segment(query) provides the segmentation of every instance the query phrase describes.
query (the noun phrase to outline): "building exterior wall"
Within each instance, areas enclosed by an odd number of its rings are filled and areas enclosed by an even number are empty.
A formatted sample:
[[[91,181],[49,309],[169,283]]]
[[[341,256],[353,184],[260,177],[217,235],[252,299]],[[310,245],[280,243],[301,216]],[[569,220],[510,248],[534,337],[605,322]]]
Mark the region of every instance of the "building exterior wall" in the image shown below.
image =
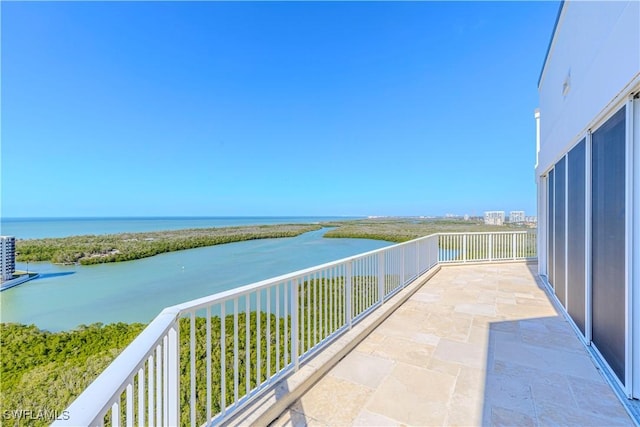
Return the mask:
[[[15,238],[8,236],[0,236],[0,279],[3,281],[12,279],[13,275],[15,271]]]
[[[609,373],[628,397],[640,398],[640,230],[640,188],[640,1],[631,0],[611,2],[564,1],[539,81],[540,108],[535,111],[537,138],[536,181],[538,186],[539,272],[569,316],[587,345],[591,346]]]
[[[544,173],[566,152],[581,139],[582,134],[607,106],[624,96],[629,89],[640,81],[640,35],[637,30],[640,13],[640,2],[635,0],[628,1],[602,2],[567,1],[563,5],[544,68],[541,74],[539,84],[540,134],[540,150],[537,161],[538,175]]]

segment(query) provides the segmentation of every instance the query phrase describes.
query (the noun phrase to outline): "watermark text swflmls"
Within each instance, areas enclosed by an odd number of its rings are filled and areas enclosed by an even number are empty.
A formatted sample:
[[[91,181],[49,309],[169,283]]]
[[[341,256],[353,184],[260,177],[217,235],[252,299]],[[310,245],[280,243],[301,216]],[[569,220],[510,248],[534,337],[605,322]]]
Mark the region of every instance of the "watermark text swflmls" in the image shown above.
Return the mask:
[[[2,420],[38,420],[45,421],[68,420],[70,417],[69,411],[65,410],[61,411],[44,408],[42,409],[23,409],[3,410],[2,415]]]

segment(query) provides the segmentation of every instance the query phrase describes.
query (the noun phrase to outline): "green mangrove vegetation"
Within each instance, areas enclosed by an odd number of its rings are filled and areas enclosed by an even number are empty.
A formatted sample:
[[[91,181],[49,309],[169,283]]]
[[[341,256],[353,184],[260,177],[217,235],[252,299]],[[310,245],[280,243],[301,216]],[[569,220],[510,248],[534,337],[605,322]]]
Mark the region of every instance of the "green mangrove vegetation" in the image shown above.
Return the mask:
[[[0,329],[0,412],[21,410],[36,413],[43,410],[62,412],[70,402],[82,392],[143,329],[146,325],[118,323],[106,325],[98,324],[82,326],[75,330],[54,333],[41,330],[36,327],[16,324],[2,323]],[[3,425],[49,425],[53,419],[3,419]]]
[[[33,413],[44,410],[60,415],[72,402],[144,328],[144,324],[94,324],[71,331],[51,333],[32,326],[2,323],[0,329],[0,411],[24,410]],[[291,317],[243,310],[245,301],[241,301],[237,317],[232,314],[225,315],[225,339],[221,340],[221,320],[219,316],[211,315],[211,405],[213,414],[220,412],[223,400],[221,392],[224,388],[226,405],[233,403],[236,394],[240,398],[253,388],[290,362],[291,330]],[[332,279],[318,279],[305,282],[300,286],[298,307],[300,319],[299,344],[301,353],[311,348],[344,324],[344,278],[337,277]],[[195,352],[195,376],[197,387],[195,412],[197,425],[204,424],[206,417],[206,374],[207,370],[206,319],[203,312],[198,312],[194,318]],[[181,424],[190,425],[191,356],[190,349],[191,319],[183,316],[180,320],[180,374]],[[378,300],[376,277],[354,277],[353,285],[354,315],[358,314]],[[42,426],[49,424],[52,419],[5,420],[6,424]],[[234,349],[237,345],[239,358],[234,360]],[[110,425],[110,415],[106,416],[104,425]],[[138,378],[134,382],[134,390],[138,390]],[[144,383],[146,397],[149,383]],[[224,347],[224,365],[221,356]],[[126,420],[123,411],[120,419]]]
[[[44,412],[61,414],[72,402],[117,356],[141,331],[146,325],[120,323],[107,325],[95,324],[81,327],[72,331],[51,333],[32,326],[1,323],[0,402],[0,413],[12,413],[17,410],[28,411],[32,414]],[[183,317],[180,321],[180,343],[181,361],[180,368],[182,424],[188,425],[190,418],[189,402],[190,396],[190,320]],[[206,320],[199,316],[196,320],[196,379],[199,388],[196,401],[197,415],[200,425],[204,420],[206,409],[206,393],[201,392],[206,382]],[[221,372],[220,318],[215,316],[211,318],[212,344],[212,406],[214,414],[220,411],[221,401]],[[234,316],[230,315],[225,317],[225,391],[227,404],[232,403],[234,396]],[[275,346],[276,316],[271,314],[270,339],[266,335],[267,314],[261,312],[261,377],[264,382],[267,374],[267,347],[271,348],[270,369],[273,374],[277,364]],[[250,313],[250,356],[251,388],[256,385],[257,354],[256,311]],[[50,424],[53,419],[5,419],[3,425],[27,425],[42,426]],[[242,314],[238,319],[238,342],[240,354],[245,355],[246,335],[246,317]],[[246,361],[243,357],[238,360],[239,396],[245,395],[245,383]],[[280,318],[280,367],[284,366],[284,319]],[[106,425],[111,424],[106,416]],[[137,391],[137,378],[134,386]]]
[[[79,263],[83,265],[134,260],[168,252],[257,239],[294,237],[306,232],[321,229],[319,224],[287,224],[283,225],[265,225],[176,230],[172,231],[112,234],[108,235],[89,235],[58,238],[16,240],[16,260],[21,262],[44,261],[63,264]]]
[[[370,218],[372,219],[354,220],[326,223],[322,225],[335,227],[323,236],[329,238],[362,238],[380,240],[399,243],[436,233],[459,232],[493,232],[527,230],[523,225],[514,225],[506,223],[501,226],[485,225],[482,219],[475,218],[467,221],[459,219],[427,218]]]

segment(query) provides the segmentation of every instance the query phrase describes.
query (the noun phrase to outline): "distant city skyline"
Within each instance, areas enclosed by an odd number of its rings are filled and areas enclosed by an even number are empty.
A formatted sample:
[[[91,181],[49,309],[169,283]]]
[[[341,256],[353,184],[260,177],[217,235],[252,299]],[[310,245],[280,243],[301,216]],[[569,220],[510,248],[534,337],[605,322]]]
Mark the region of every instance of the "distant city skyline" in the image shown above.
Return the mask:
[[[536,84],[558,9],[559,2],[94,2],[2,2],[2,203],[0,213],[3,217],[212,216],[442,216],[451,212],[481,217],[485,211],[504,206],[535,213],[535,122],[532,114],[538,103]]]

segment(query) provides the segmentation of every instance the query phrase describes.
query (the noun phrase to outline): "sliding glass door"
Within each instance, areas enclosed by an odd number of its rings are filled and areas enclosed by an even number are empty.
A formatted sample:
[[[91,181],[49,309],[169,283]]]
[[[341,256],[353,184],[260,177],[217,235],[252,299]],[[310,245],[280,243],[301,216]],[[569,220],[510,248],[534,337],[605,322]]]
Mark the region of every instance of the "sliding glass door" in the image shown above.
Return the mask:
[[[625,287],[625,128],[625,109],[624,107],[592,134],[592,251],[592,341],[623,384],[625,380],[625,347],[626,341],[625,316],[626,310]]]
[[[567,210],[567,234],[568,238],[567,253],[567,296],[566,307],[568,312],[584,336],[586,329],[586,264],[585,260],[586,240],[585,236],[586,190],[586,142],[584,138],[568,153]]]

